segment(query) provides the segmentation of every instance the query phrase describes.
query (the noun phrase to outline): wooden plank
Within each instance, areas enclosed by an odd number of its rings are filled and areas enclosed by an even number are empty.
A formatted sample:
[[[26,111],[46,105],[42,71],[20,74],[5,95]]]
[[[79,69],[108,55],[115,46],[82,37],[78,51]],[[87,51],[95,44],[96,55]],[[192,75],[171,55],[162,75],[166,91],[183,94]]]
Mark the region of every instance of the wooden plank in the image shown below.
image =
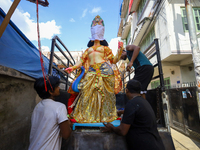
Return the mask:
[[[38,4],[39,4],[45,7],[48,7],[49,4],[48,0],[43,0],[45,1],[41,0],[38,0]],[[37,1],[35,0],[26,0],[32,2],[36,4],[37,4]]]
[[[0,27],[0,39],[5,30],[8,24],[13,13],[21,0],[14,0],[14,1],[11,6],[9,10],[2,23]]]

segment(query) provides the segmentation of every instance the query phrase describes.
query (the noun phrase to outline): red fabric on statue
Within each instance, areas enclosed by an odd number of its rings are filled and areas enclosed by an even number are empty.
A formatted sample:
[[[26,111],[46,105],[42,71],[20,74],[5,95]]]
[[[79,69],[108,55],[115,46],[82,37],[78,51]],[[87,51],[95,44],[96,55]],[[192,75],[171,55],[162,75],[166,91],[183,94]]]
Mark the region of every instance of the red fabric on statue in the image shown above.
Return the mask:
[[[71,123],[76,123],[78,122],[74,119],[70,119]]]
[[[115,120],[121,120],[121,117],[120,117]]]
[[[69,115],[72,113],[74,107],[71,108],[70,106],[72,105],[74,101],[77,96],[77,94],[71,94],[69,99],[68,100],[67,110]]]

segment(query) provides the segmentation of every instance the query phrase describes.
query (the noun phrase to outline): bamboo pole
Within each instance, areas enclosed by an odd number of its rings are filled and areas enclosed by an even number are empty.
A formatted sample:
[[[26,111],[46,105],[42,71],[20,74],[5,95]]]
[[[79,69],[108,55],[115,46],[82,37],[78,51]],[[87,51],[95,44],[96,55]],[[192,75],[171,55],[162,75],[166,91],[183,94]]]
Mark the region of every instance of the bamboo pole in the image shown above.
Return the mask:
[[[5,30],[8,24],[13,13],[21,0],[14,0],[14,1],[11,6],[9,10],[2,23],[0,27],[0,39]]]

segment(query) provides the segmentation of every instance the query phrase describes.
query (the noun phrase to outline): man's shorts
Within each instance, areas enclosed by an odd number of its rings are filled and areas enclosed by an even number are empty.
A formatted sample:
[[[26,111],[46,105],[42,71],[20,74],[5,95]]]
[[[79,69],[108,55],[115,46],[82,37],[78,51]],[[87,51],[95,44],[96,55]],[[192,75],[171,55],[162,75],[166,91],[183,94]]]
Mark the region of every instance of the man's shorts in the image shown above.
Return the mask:
[[[147,88],[152,79],[154,72],[154,67],[150,65],[146,65],[138,67],[135,71],[135,75],[133,79],[138,80],[142,85],[141,94],[145,93],[147,92]]]

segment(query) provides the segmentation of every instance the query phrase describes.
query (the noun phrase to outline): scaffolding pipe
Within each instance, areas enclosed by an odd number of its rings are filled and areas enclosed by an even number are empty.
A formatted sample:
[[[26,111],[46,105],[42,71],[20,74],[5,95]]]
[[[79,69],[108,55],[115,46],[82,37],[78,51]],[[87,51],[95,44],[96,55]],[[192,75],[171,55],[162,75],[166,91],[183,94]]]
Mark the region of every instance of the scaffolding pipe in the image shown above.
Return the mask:
[[[200,53],[199,49],[198,42],[196,34],[196,30],[193,14],[192,6],[190,0],[185,0],[186,15],[187,19],[189,32],[191,48],[192,52],[192,56],[194,65],[194,68],[196,80],[198,91],[199,95],[200,93]]]

